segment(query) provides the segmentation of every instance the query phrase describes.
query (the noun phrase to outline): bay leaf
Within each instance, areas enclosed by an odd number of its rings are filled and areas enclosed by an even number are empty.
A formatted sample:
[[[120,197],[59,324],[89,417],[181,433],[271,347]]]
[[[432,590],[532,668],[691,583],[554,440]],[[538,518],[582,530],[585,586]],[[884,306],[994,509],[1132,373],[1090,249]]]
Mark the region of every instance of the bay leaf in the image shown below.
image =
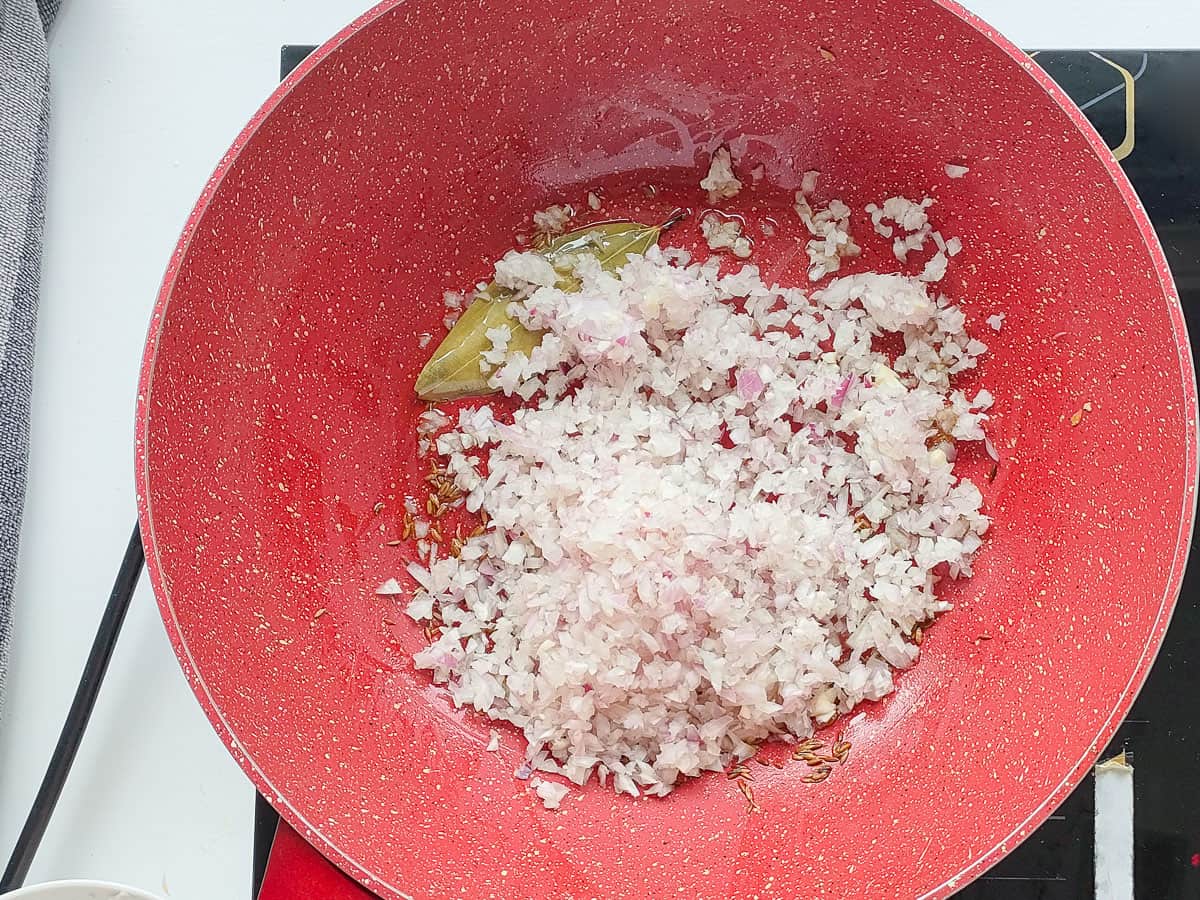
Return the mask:
[[[485,332],[506,325],[511,334],[507,350],[528,355],[540,344],[543,332],[526,329],[507,309],[517,295],[493,282],[477,294],[463,314],[438,346],[417,378],[415,389],[421,399],[430,403],[496,393],[487,384],[496,367],[485,363],[481,369],[482,354],[493,347]],[[557,237],[540,250],[560,275],[556,287],[565,291],[579,290],[580,284],[571,271],[579,254],[593,255],[605,270],[614,271],[620,268],[630,256],[644,253],[657,242],[664,226],[648,226],[633,222],[611,222],[579,229]]]

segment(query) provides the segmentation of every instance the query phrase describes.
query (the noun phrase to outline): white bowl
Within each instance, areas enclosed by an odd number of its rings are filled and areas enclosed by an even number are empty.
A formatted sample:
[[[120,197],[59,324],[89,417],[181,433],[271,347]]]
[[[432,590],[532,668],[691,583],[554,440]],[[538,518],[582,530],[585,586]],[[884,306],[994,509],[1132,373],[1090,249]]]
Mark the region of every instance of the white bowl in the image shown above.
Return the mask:
[[[63,880],[25,887],[5,895],[4,900],[161,900],[157,896],[135,888],[115,883],[87,880]]]

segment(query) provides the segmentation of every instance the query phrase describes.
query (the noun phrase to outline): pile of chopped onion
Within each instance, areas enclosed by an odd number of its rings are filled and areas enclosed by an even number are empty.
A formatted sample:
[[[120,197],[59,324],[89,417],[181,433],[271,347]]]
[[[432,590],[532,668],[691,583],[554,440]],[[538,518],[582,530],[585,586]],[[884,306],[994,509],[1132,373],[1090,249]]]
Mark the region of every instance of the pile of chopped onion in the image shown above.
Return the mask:
[[[512,252],[497,264],[497,280],[520,291],[512,312],[528,327],[546,332],[532,356],[506,352],[507,334],[492,334],[493,386],[529,401],[505,424],[485,405],[462,411],[453,426],[430,438],[471,510],[487,512],[489,530],[467,541],[458,556],[409,566],[421,589],[406,610],[414,620],[442,622],[440,636],[414,658],[458,703],[517,726],[528,740],[527,758],[515,775],[536,781],[537,794],[553,807],[563,800],[559,784],[534,777],[549,772],[581,785],[592,776],[624,793],[665,795],[683,777],[723,768],[775,735],[807,736],[823,723],[894,690],[894,673],[917,661],[915,629],[949,608],[937,595],[938,578],[966,576],[987,527],[978,488],[954,475],[955,442],[982,440],[988,392],[969,398],[952,384],[987,348],[965,333],[963,312],[919,276],[867,273],[836,279],[814,292],[765,284],[752,264],[722,275],[718,259],[694,263],[683,250],[653,248],[612,275],[585,255],[575,265],[580,289],[565,293],[537,254]],[[815,214],[805,199],[800,215],[821,244],[813,264],[830,269],[852,253],[844,204]],[[889,204],[878,211],[908,233],[930,234],[924,204]],[[879,336],[901,333],[905,351],[894,359],[878,348]]]

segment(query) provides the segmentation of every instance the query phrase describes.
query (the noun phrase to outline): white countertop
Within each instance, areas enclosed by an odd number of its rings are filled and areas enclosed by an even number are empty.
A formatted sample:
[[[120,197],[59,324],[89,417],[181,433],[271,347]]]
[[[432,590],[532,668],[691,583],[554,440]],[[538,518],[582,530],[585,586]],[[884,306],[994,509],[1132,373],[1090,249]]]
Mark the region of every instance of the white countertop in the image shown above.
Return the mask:
[[[144,0],[67,0],[51,38],[54,111],[41,313],[36,364],[30,479],[21,556],[9,693],[0,720],[0,863],[12,847],[60,728],[135,517],[132,438],[135,388],[144,334],[162,271],[190,207],[224,149],[277,82],[281,43],[318,43],[371,5],[365,0],[211,0],[203,4]],[[122,881],[181,900],[248,898],[254,793],[209,726],[178,668],[143,578],[78,759],[29,879],[91,877]],[[1190,0],[975,0],[966,4],[1025,47],[1131,48],[1200,47],[1200,3]]]

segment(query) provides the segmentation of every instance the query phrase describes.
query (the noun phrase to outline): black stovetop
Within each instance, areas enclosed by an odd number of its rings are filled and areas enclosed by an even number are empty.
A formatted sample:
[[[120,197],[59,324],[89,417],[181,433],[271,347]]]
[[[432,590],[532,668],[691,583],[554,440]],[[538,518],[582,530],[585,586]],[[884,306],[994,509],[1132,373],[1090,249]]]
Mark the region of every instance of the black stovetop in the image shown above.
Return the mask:
[[[1200,359],[1200,90],[1200,51],[1086,53],[1043,51],[1034,58],[1069,93],[1119,155],[1158,232],[1180,292],[1195,357]],[[1126,750],[1135,766],[1135,868],[1138,900],[1196,900],[1200,894],[1200,714],[1188,700],[1200,687],[1200,556],[1196,554],[1188,567],[1179,604],[1150,677],[1106,755]],[[995,867],[957,895],[965,900],[1078,900],[1094,896],[1093,854],[1094,790],[1090,775],[1042,827]],[[255,830],[255,895],[276,821],[270,807],[260,801]],[[281,75],[291,71],[313,48],[308,46],[285,46],[281,56]],[[1136,79],[1132,99],[1125,90],[1123,75],[1114,64]],[[1134,134],[1127,134],[1127,105],[1134,106]]]

